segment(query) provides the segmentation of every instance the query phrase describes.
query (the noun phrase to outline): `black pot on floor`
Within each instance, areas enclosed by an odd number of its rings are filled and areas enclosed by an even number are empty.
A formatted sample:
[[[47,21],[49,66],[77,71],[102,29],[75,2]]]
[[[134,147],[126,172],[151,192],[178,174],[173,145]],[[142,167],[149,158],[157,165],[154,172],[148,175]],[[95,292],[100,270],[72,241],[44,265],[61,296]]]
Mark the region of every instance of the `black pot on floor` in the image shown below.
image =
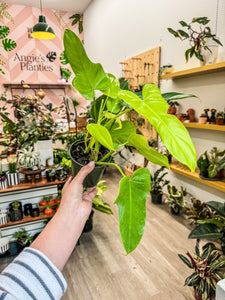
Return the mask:
[[[83,232],[90,232],[92,230],[93,226],[93,217],[94,211],[92,210],[89,217],[86,222],[84,227]]]
[[[18,252],[21,252],[25,247],[29,247],[31,243],[32,242],[26,242],[28,243],[24,244],[21,242],[17,240],[16,242],[17,244]]]
[[[158,194],[155,194],[151,192],[150,191],[152,203],[157,204],[161,204],[162,202],[162,193]]]
[[[106,167],[105,165],[96,165],[94,169],[85,179],[83,183],[84,188],[87,188],[95,186],[99,181]],[[72,177],[75,177],[80,170],[83,166],[75,160],[71,154],[71,153],[76,147],[77,143],[79,143],[82,141],[75,141],[70,147],[70,148],[69,152],[72,164]]]
[[[179,215],[181,208],[182,207],[176,206],[172,207],[170,207],[171,211],[171,213],[175,215]]]

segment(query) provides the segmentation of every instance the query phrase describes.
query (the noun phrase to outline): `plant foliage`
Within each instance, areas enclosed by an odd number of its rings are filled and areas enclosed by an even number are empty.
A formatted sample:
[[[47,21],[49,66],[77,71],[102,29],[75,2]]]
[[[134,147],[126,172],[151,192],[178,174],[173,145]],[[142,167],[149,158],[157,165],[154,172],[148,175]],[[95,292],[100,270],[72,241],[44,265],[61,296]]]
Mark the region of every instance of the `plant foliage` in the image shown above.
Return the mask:
[[[150,189],[150,175],[148,169],[141,168],[136,171],[131,179],[125,176],[117,164],[105,162],[108,157],[125,145],[135,147],[139,153],[143,155],[150,161],[159,165],[169,167],[168,161],[166,157],[150,147],[144,137],[136,133],[136,127],[129,121],[121,121],[120,117],[133,109],[142,116],[146,118],[153,125],[171,154],[184,164],[188,166],[191,170],[195,170],[196,160],[196,155],[194,146],[187,131],[181,122],[174,116],[169,115],[165,112],[169,107],[167,103],[163,98],[158,88],[152,84],[146,84],[143,88],[141,98],[131,91],[122,89],[119,82],[114,75],[104,72],[103,67],[98,63],[94,63],[90,61],[80,40],[76,34],[69,30],[65,30],[64,37],[64,43],[65,53],[68,60],[75,75],[73,82],[74,87],[88,100],[94,100],[92,113],[93,117],[93,123],[87,125],[87,134],[85,140],[85,152],[90,154],[91,159],[95,160],[95,164],[111,164],[116,166],[120,171],[123,177],[120,183],[120,191],[116,201],[119,208],[120,230],[122,239],[125,249],[128,253],[135,249],[140,241],[144,231],[146,211],[145,206],[146,197]],[[109,149],[109,153],[97,161],[99,151],[102,145]],[[95,90],[101,91],[102,95],[95,102]]]

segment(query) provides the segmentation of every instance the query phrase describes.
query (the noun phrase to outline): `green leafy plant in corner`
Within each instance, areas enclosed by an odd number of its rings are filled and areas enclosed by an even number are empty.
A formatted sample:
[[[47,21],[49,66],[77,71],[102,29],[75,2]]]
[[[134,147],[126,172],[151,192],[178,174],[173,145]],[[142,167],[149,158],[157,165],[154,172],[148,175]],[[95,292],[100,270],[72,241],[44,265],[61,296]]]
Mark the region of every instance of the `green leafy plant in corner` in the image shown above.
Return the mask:
[[[191,22],[187,23],[183,20],[179,22],[182,27],[182,29],[175,30],[171,28],[167,28],[169,32],[177,38],[179,38],[183,41],[188,39],[191,46],[191,47],[186,50],[185,54],[186,62],[187,62],[189,58],[192,58],[193,54],[199,61],[204,61],[201,51],[203,49],[211,52],[210,48],[207,45],[207,39],[211,39],[218,44],[222,46],[223,46],[221,42],[216,38],[216,35],[211,32],[211,28],[207,25],[210,21],[207,17],[199,17],[197,18],[193,18]],[[199,26],[198,30],[195,28],[197,23]]]
[[[187,286],[193,287],[195,296],[196,299],[201,300],[207,299],[208,300],[214,300],[216,292],[216,285],[218,281],[224,278],[225,268],[225,257],[218,251],[213,243],[206,243],[201,250],[199,246],[199,242],[197,239],[194,255],[187,251],[187,257],[181,254],[178,254],[179,258],[191,269],[194,270],[192,274],[186,278],[185,283],[186,287]]]
[[[194,171],[196,164],[196,154],[194,146],[188,133],[184,126],[175,116],[169,115],[166,112],[169,106],[162,96],[159,89],[152,84],[146,84],[143,88],[141,98],[130,90],[121,89],[120,83],[114,75],[104,72],[103,67],[98,63],[93,63],[89,60],[82,43],[77,35],[73,32],[69,30],[65,30],[64,37],[64,42],[65,54],[75,75],[73,82],[73,86],[88,100],[93,100],[93,108],[94,116],[93,123],[86,125],[87,133],[84,143],[84,150],[97,165],[112,165],[117,167],[122,176],[119,192],[115,202],[119,208],[119,215],[120,231],[123,244],[127,253],[129,253],[135,249],[141,240],[144,231],[146,216],[146,202],[147,196],[150,190],[150,171],[146,168],[141,168],[135,171],[131,179],[125,175],[119,166],[114,163],[107,162],[107,159],[113,154],[117,153],[124,145],[133,147],[142,155],[151,162],[169,168],[168,158],[149,146],[145,138],[141,135],[137,134],[135,126],[129,121],[122,121],[120,117],[133,109],[139,114],[147,119],[154,127],[160,136],[162,141],[169,151],[174,157]],[[108,149],[108,153],[98,160],[99,152],[102,146]],[[95,102],[95,90],[101,91],[102,96],[98,98],[98,103]]]

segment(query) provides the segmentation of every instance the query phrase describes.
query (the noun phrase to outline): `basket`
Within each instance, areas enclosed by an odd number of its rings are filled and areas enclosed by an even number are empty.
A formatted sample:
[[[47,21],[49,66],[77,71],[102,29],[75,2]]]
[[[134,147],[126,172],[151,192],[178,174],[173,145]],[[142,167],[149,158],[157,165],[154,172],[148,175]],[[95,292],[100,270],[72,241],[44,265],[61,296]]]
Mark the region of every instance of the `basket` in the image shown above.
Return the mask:
[[[1,238],[0,239],[0,254],[3,254],[8,251],[9,247],[9,239],[5,237]]]
[[[1,209],[0,212],[0,224],[6,224],[8,220],[8,210],[5,210]]]

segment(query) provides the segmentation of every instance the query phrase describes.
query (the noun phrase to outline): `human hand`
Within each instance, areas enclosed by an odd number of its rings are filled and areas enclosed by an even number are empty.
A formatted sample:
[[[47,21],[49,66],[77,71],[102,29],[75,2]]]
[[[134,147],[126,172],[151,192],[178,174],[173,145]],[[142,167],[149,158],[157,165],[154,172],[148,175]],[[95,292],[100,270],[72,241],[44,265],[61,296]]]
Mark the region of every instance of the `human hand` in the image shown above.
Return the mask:
[[[59,212],[65,210],[63,209],[69,210],[73,213],[79,214],[77,215],[83,218],[83,217],[87,219],[89,217],[92,207],[92,202],[97,192],[96,187],[89,188],[88,190],[83,193],[83,182],[86,176],[94,169],[95,163],[92,161],[87,165],[83,167],[82,168],[76,176],[75,178],[70,177],[65,184],[62,191],[62,198],[61,203],[59,208]]]

